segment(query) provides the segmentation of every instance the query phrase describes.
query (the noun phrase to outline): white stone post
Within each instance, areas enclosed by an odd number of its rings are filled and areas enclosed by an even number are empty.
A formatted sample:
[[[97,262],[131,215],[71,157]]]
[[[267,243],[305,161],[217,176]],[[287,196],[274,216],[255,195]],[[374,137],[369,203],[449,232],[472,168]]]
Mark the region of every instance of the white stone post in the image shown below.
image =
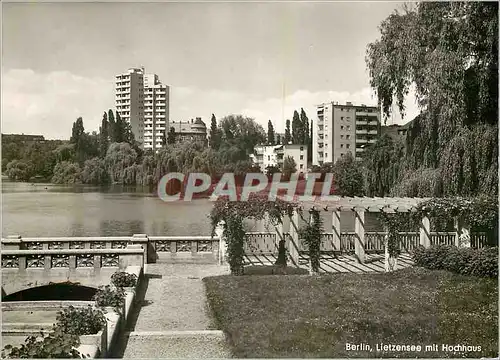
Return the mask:
[[[290,240],[289,247],[289,251],[291,260],[298,266],[299,264],[299,251],[298,253],[299,245],[299,236],[298,232],[299,216],[297,210],[293,210],[292,216],[289,216],[289,242]]]
[[[430,222],[428,217],[424,216],[421,221],[420,226],[420,245],[425,247],[426,248],[430,247],[431,242],[430,241]]]
[[[365,261],[365,217],[365,213],[364,209],[355,209],[355,232],[356,236],[355,243],[355,253],[360,263],[364,263]]]
[[[395,270],[397,265],[397,257],[394,257],[390,255],[388,248],[389,236],[389,232],[388,228],[385,228],[384,245],[384,251],[385,259],[384,264],[385,272],[390,272]]]
[[[335,209],[332,213],[332,224],[333,238],[333,242],[334,250],[340,250],[341,248],[341,233],[340,220],[340,216],[341,212],[339,210]]]
[[[219,265],[223,265],[226,261],[227,244],[225,238],[223,234],[223,222],[220,222],[217,226],[215,230],[216,237],[219,239],[219,252],[218,261]]]
[[[146,254],[145,250],[142,245],[138,244],[127,244],[126,249],[142,250],[142,253],[132,254],[120,254],[119,259],[119,266],[121,269],[125,269],[129,266],[140,266],[143,270],[146,262],[147,264]]]

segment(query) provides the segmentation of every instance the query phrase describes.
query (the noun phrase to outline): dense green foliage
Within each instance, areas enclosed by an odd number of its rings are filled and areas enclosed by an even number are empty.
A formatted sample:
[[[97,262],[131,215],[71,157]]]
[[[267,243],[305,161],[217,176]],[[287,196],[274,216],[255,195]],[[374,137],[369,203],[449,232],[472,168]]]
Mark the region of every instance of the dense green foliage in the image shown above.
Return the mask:
[[[470,275],[475,276],[496,278],[498,275],[498,247],[489,247],[480,249],[464,248],[457,248],[456,246],[442,245],[438,245],[428,248],[420,247],[415,250],[412,255],[415,265],[427,268],[433,270],[445,270],[464,275]]]
[[[331,169],[331,173],[333,174],[333,185],[335,189],[335,194],[342,196],[364,196],[364,176],[360,164],[354,158],[350,152],[343,156],[344,157],[339,158],[335,164]]]
[[[320,215],[320,211],[312,209],[310,214],[310,218],[305,227],[300,229],[299,230],[299,235],[304,241],[307,246],[310,259],[311,268],[314,273],[319,273],[320,266],[321,246],[321,235],[323,232],[323,223],[322,218]]]
[[[400,144],[383,143],[368,150],[366,166],[368,195],[431,196],[443,196],[489,194],[498,194],[498,164],[498,6],[497,2],[421,2],[413,8],[389,16],[380,26],[381,38],[368,46],[367,63],[370,73],[372,86],[376,91],[386,117],[390,116],[393,101],[404,114],[403,101],[414,84],[422,113],[409,124],[404,155]]]
[[[267,140],[267,144],[270,145],[275,145],[275,133],[273,125],[270,119],[268,122]]]
[[[225,172],[234,172],[238,174],[259,171],[254,168],[248,155],[252,152],[255,145],[263,142],[266,138],[263,128],[251,119],[240,116],[229,116],[222,119],[218,127],[214,115],[212,119],[211,140],[210,148],[201,142],[192,142],[176,143],[174,133],[169,132],[165,139],[165,146],[156,153],[142,150],[134,140],[129,124],[122,121],[118,114],[110,112],[104,113],[99,132],[91,134],[85,132],[83,121],[80,117],[73,125],[71,138],[69,142],[46,141],[42,143],[19,144],[11,142],[2,143],[3,156],[2,163],[6,174],[11,180],[28,181],[37,175],[42,176],[45,180],[60,184],[91,184],[96,185],[115,184],[153,186],[168,172],[205,172],[215,177]]]
[[[395,142],[391,137],[384,135],[374,144],[368,148],[363,157],[363,164],[365,168],[366,186],[366,190],[369,195],[381,197],[388,194],[398,182],[401,173],[400,168],[400,163],[401,159],[404,155],[404,144]]]
[[[297,165],[295,161],[292,156],[288,156],[284,158],[282,167],[282,171],[285,176],[285,178],[289,178],[291,175],[297,171]]]
[[[380,212],[379,218],[384,227],[384,231],[387,232],[387,250],[390,257],[394,258],[398,256],[401,252],[399,241],[400,239],[399,232],[415,231],[418,229],[418,225],[416,216],[412,213],[409,212],[405,213],[390,213]]]
[[[60,329],[55,329],[55,331],[45,335],[42,333],[40,337],[34,336],[28,336],[24,344],[22,344],[18,347],[14,347],[10,345],[6,345],[2,351],[2,358],[21,359],[19,358],[34,359],[60,358],[64,359],[71,358],[81,358],[82,356],[76,348],[80,345],[80,341],[78,335],[72,335],[66,333]]]
[[[97,306],[102,308],[107,307],[113,307],[116,311],[120,312],[121,311],[125,301],[125,296],[123,288],[116,288],[109,285],[104,286],[100,286],[93,298]]]
[[[221,133],[220,128],[217,127],[217,124],[216,119],[214,114],[212,114],[210,131],[209,136],[209,143],[211,148],[215,150],[218,150],[220,146],[221,142]]]
[[[228,248],[228,261],[232,274],[237,275],[243,275],[244,270],[243,266],[244,246],[246,232],[244,226],[244,219],[262,220],[268,217],[272,224],[275,225],[282,223],[283,216],[289,213],[297,204],[281,201],[283,200],[270,201],[266,198],[253,195],[249,197],[248,201],[244,202],[240,201],[230,201],[224,197],[219,197],[209,215],[212,227],[212,234],[213,236],[218,225],[222,225],[223,229],[222,235],[226,240]]]
[[[76,349],[80,344],[79,336],[96,334],[106,326],[106,320],[102,311],[91,306],[84,308],[77,308],[70,306],[58,312],[55,323],[48,334],[39,336],[28,336],[23,344],[18,347],[7,345],[2,351],[2,358],[76,358],[87,357],[81,353]]]
[[[292,140],[291,129],[290,125],[290,121],[288,118],[286,121],[285,132],[283,142],[284,146],[285,145],[289,144]]]
[[[406,231],[417,231],[422,218],[428,217],[434,230],[445,230],[449,224],[454,224],[455,220],[463,221],[472,231],[479,232],[485,232],[489,239],[490,245],[498,245],[498,198],[491,196],[479,196],[471,198],[462,198],[458,197],[450,198],[434,198],[421,202],[412,212],[400,212],[392,213],[380,212],[379,217],[388,234],[388,251],[391,256],[396,256],[400,253],[399,238],[398,233]]]
[[[86,335],[97,334],[106,325],[106,320],[103,312],[99,309],[90,306],[83,308],[76,308],[71,306],[60,311],[57,316],[55,327],[62,330],[65,334],[80,335]]]
[[[132,287],[136,286],[138,280],[136,275],[121,271],[117,272],[115,272],[111,277],[112,284],[117,288]]]
[[[62,141],[46,140],[43,142],[29,142],[25,143],[8,140],[8,138],[2,137],[2,171],[13,180],[22,181],[27,181],[33,177],[37,176],[43,179],[50,179],[54,167],[59,155],[56,150],[64,146]]]

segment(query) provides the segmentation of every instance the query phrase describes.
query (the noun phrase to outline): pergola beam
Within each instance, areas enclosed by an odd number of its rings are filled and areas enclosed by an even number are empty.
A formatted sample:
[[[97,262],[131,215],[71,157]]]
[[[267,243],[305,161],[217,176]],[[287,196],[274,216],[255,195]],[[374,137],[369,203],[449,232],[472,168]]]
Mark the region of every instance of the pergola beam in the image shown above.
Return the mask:
[[[368,212],[380,212],[382,208],[389,207],[393,208],[397,212],[405,212],[412,211],[421,202],[427,200],[426,198],[379,198],[357,197],[349,197],[329,196],[327,197],[319,197],[315,200],[311,200],[299,202],[305,209],[310,209],[312,208],[319,211],[327,211],[327,212],[335,210],[352,211],[359,211],[361,208]]]

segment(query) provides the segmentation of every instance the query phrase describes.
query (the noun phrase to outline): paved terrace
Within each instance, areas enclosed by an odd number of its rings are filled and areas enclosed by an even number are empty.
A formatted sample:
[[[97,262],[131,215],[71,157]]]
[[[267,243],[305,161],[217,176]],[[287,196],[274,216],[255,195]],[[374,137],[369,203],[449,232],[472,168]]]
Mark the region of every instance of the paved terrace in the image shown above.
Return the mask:
[[[123,344],[115,356],[126,358],[187,358],[191,359],[210,358],[230,358],[230,352],[227,346],[224,334],[215,327],[211,320],[206,300],[204,285],[202,281],[203,277],[230,273],[227,266],[203,264],[170,264],[161,262],[156,264],[150,264],[146,265],[144,289],[142,289],[143,299],[137,312],[136,318],[129,326],[125,335]]]

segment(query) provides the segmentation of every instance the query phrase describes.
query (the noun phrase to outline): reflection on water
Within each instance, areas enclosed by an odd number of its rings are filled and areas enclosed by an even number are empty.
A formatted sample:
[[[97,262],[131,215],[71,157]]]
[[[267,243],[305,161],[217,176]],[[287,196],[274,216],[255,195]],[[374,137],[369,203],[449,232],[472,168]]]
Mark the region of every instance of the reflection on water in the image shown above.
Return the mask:
[[[211,231],[208,215],[213,205],[211,201],[202,199],[189,202],[163,202],[151,190],[120,187],[111,187],[65,186],[49,184],[36,184],[7,182],[2,181],[2,226],[3,236],[18,235],[34,237],[53,236],[129,236],[133,234],[144,233],[151,235],[209,235]],[[341,231],[354,231],[354,217],[352,213],[341,213]],[[380,228],[373,214],[366,214],[366,226],[368,231],[374,231]],[[248,231],[266,231],[266,226],[249,222]],[[331,216],[324,216],[324,230],[331,229]],[[273,227],[267,227],[272,232]]]
[[[115,220],[104,220],[100,222],[100,234],[112,234],[115,236],[126,236],[132,234],[141,234],[145,233],[144,221],[138,220],[129,220],[125,221]]]

